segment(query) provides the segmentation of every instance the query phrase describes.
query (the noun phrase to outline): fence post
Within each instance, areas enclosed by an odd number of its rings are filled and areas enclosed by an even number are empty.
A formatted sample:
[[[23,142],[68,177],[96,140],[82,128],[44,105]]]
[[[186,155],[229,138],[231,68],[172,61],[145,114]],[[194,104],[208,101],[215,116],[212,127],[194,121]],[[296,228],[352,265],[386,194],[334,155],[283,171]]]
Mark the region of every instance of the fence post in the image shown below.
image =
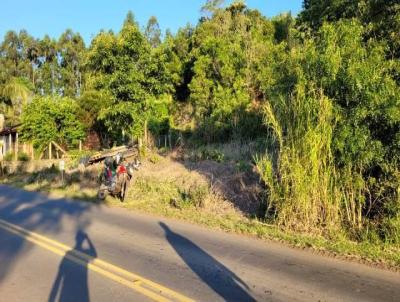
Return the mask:
[[[9,146],[8,147],[9,151],[7,149],[7,152],[10,152],[12,153],[13,150],[12,145],[12,136],[10,132],[9,137]]]
[[[34,160],[35,159],[34,152],[33,144],[31,142],[29,145],[29,152],[31,156],[31,159]]]
[[[14,152],[15,160],[16,162],[18,158],[18,150],[19,146],[18,141],[18,132],[16,132],[15,144],[14,148],[15,148]]]

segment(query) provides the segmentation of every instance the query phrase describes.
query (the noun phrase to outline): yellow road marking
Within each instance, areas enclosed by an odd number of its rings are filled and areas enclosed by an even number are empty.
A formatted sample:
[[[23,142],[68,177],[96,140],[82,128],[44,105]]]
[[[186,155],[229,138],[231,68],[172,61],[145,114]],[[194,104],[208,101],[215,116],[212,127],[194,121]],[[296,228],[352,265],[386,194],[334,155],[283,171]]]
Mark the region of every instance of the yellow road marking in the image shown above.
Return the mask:
[[[130,272],[112,264],[100,259],[92,257],[79,251],[75,250],[68,246],[39,234],[22,228],[16,225],[12,224],[0,219],[0,228],[1,228],[54,253],[60,256],[65,257],[70,260],[112,280],[128,287],[156,301],[162,302],[171,301],[177,301],[188,302],[193,300],[179,293],[138,275]]]

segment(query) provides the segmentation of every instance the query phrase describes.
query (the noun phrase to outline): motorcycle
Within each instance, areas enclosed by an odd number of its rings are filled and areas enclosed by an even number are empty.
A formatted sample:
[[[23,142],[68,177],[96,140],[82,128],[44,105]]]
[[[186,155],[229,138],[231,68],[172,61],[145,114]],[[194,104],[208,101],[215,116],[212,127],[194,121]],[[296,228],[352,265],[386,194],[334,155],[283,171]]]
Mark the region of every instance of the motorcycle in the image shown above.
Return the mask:
[[[117,155],[115,159],[110,157],[105,159],[105,168],[103,173],[101,177],[101,184],[97,195],[100,200],[104,200],[108,194],[114,197],[119,198],[122,203],[125,200],[126,194],[131,180],[133,176],[134,171],[139,169],[140,163],[137,159],[132,163],[126,163],[120,155]]]

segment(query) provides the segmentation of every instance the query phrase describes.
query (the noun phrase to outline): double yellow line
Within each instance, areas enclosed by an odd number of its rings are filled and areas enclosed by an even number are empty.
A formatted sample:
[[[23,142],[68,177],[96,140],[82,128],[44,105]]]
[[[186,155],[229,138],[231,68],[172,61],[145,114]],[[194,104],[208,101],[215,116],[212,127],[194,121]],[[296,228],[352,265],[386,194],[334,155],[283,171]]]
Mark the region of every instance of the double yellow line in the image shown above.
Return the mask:
[[[75,250],[68,246],[39,234],[32,232],[0,219],[0,228],[1,228],[24,239],[60,256],[65,257],[71,261],[112,280],[120,284],[128,287],[150,298],[155,301],[163,302],[176,301],[188,302],[193,300],[179,293],[161,285],[138,275],[130,272],[100,259],[92,257],[79,251]]]

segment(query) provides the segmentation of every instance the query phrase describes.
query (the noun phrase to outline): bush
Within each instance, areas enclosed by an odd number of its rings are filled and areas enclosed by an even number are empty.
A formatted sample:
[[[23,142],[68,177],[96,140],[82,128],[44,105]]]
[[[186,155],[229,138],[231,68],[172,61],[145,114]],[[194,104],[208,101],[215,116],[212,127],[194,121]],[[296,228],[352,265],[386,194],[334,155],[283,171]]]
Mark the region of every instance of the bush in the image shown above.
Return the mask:
[[[212,160],[220,163],[224,161],[225,157],[224,153],[221,151],[217,149],[206,147],[201,147],[196,150],[192,152],[191,157],[192,159],[197,161],[204,160]]]
[[[19,153],[18,154],[18,161],[25,161],[25,162],[30,160],[30,159],[29,155],[23,152]]]
[[[400,213],[397,217],[389,218],[385,218],[383,222],[382,232],[383,232],[385,240],[385,242],[389,243],[393,243],[395,244],[400,245]]]
[[[171,127],[171,123],[170,118],[163,118],[159,119],[151,118],[148,125],[148,130],[154,135],[167,135]]]
[[[77,150],[71,150],[69,151],[68,152],[68,157],[70,158],[69,167],[71,168],[76,167],[81,163],[86,160],[90,158],[89,157],[95,153],[95,151],[91,151],[81,150],[83,151]]]
[[[156,153],[151,153],[147,155],[148,160],[153,164],[156,164],[162,160],[162,157]]]
[[[3,156],[4,161],[12,161],[14,158],[14,153],[12,152],[7,152],[4,156],[4,158]]]
[[[204,205],[204,201],[207,196],[209,193],[209,189],[207,185],[200,185],[194,184],[189,187],[190,188],[184,189],[180,189],[178,190],[181,198],[182,204],[183,205],[192,205],[196,207],[203,207]]]
[[[47,146],[52,141],[69,146],[76,145],[85,135],[84,128],[82,124],[78,119],[77,113],[79,108],[76,101],[70,98],[50,97],[37,97],[30,103],[25,106],[21,118],[22,122],[21,137],[24,140],[31,141],[35,147],[40,149]]]
[[[240,160],[236,163],[235,168],[237,172],[247,172],[251,171],[252,167],[252,166],[249,162],[242,160]]]

